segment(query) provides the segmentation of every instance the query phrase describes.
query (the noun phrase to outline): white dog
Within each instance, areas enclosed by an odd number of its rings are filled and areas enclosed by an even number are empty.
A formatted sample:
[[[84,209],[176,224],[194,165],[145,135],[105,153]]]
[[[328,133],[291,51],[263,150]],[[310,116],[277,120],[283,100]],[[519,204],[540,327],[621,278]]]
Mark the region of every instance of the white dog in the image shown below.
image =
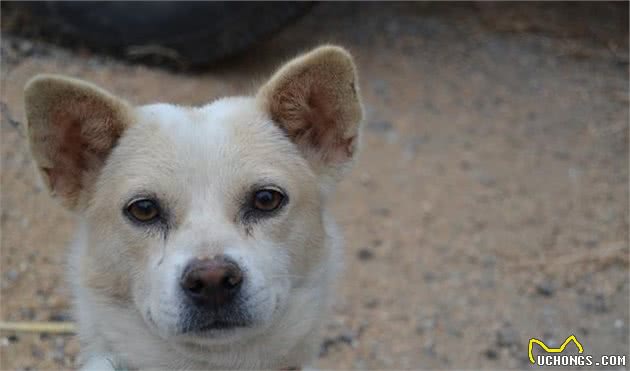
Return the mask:
[[[223,98],[200,108],[158,104],[136,107],[88,83],[65,77],[40,74],[26,85],[25,98],[30,148],[49,191],[79,215],[80,225],[71,255],[69,277],[73,286],[85,369],[230,369],[237,368],[276,369],[304,367],[319,352],[319,330],[326,317],[333,292],[332,280],[341,255],[338,234],[326,208],[335,184],[348,169],[358,150],[362,111],[355,68],[351,56],[340,47],[324,46],[286,63],[253,97]]]

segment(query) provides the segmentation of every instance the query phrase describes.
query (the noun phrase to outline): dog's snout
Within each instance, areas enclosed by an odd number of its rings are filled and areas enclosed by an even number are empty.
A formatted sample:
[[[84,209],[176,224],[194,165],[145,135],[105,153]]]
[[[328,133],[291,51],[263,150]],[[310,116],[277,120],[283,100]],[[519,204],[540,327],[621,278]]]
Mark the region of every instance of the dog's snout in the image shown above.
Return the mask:
[[[232,300],[239,290],[243,279],[243,272],[235,262],[224,256],[209,258],[196,258],[187,264],[180,281],[180,285],[184,292],[195,304],[210,308],[217,307],[226,304]]]

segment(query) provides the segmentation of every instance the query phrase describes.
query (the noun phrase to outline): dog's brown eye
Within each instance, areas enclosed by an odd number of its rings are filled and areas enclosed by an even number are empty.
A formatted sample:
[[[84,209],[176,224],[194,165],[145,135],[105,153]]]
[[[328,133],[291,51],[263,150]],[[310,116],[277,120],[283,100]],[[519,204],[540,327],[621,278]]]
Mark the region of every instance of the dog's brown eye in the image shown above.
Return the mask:
[[[127,214],[137,221],[145,223],[155,221],[159,216],[159,208],[156,202],[152,200],[148,199],[141,199],[131,203],[127,208]]]
[[[269,189],[265,189],[256,192],[254,196],[254,208],[261,211],[272,211],[277,209],[282,203],[284,196],[281,192],[274,190]]]

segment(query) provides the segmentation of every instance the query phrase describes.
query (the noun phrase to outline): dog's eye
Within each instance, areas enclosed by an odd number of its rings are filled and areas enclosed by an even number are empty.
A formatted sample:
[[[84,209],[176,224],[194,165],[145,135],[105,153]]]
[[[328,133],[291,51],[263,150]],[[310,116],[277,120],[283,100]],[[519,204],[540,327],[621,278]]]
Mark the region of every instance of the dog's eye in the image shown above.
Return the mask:
[[[253,207],[258,210],[268,212],[273,211],[279,208],[283,202],[285,196],[281,192],[271,189],[264,189],[258,191],[254,194]]]
[[[157,202],[150,199],[140,199],[132,202],[127,206],[126,210],[128,215],[135,220],[144,223],[148,223],[154,221],[158,219],[160,215],[160,210]]]

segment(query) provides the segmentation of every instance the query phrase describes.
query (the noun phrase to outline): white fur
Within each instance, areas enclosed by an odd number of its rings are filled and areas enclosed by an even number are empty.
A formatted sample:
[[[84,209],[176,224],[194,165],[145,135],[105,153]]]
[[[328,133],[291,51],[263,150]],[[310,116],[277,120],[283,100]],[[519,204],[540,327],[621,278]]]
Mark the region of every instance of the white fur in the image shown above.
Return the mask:
[[[287,208],[300,201],[301,192],[320,192],[315,197],[319,199],[327,185],[317,183],[316,177],[293,147],[256,107],[252,98],[232,98],[220,100],[202,108],[185,108],[162,104],[140,107],[137,111],[137,121],[112,154],[99,180],[99,188],[116,189],[109,182],[118,182],[121,190],[159,185],[158,193],[168,194],[185,209],[179,228],[170,235],[165,247],[155,242],[132,242],[136,237],[130,236],[126,243],[137,243],[150,252],[145,267],[132,267],[146,277],[135,282],[134,303],[116,303],[82,284],[76,285],[78,315],[87,367],[101,367],[103,356],[126,368],[202,369],[207,368],[273,368],[301,366],[310,361],[319,349],[319,328],[328,311],[331,286],[340,251],[336,230],[330,217],[307,201],[303,211],[310,220],[315,213],[315,225],[276,226],[290,237],[283,241],[274,240],[262,230],[258,238],[245,239],[227,215],[225,197],[240,186],[261,179],[275,180],[288,190],[291,201]],[[220,253],[230,256],[247,270],[249,279],[244,288],[257,297],[252,303],[260,323],[251,329],[233,330],[217,338],[192,338],[174,335],[177,282],[185,262],[198,255]],[[73,271],[79,271],[86,255],[98,250],[107,252],[108,256],[124,253],[125,246],[111,250],[119,242],[104,237],[90,221],[102,220],[98,198],[87,212],[88,223],[81,223],[73,252]],[[317,260],[306,262],[310,269],[303,278],[293,279],[303,273],[291,270],[292,259],[303,258],[304,248],[323,250]],[[142,140],[144,145],[164,146],[160,148],[132,148]],[[156,143],[142,137],[148,132],[158,135]],[[164,172],[143,173],[143,167],[160,169]],[[305,228],[313,228],[324,237],[320,240]],[[117,196],[107,195],[103,200],[109,203]],[[315,245],[297,247],[290,244],[311,244],[315,240]],[[150,309],[152,320],[146,317]]]
[[[361,110],[355,67],[349,54],[339,47],[323,46],[288,63],[265,84],[255,97],[224,98],[200,108],[155,104],[136,108],[91,84],[74,79],[50,75],[37,76],[26,85],[25,98],[31,151],[47,187],[68,207],[80,213],[77,234],[71,250],[69,279],[74,288],[76,312],[82,346],[81,361],[85,369],[277,369],[306,366],[316,355],[320,345],[319,330],[328,313],[333,292],[332,283],[340,261],[341,244],[334,222],[327,211],[328,198],[359,149]],[[190,322],[193,305],[187,301],[179,280],[190,261],[220,255],[227,256],[243,271],[237,302],[224,316],[248,319],[229,329],[192,332],[183,331]],[[254,191],[268,187],[284,190],[288,200],[278,212],[250,214]],[[141,197],[157,200],[163,212],[160,223],[139,223],[126,214],[127,205]],[[254,221],[243,215],[259,215]]]

